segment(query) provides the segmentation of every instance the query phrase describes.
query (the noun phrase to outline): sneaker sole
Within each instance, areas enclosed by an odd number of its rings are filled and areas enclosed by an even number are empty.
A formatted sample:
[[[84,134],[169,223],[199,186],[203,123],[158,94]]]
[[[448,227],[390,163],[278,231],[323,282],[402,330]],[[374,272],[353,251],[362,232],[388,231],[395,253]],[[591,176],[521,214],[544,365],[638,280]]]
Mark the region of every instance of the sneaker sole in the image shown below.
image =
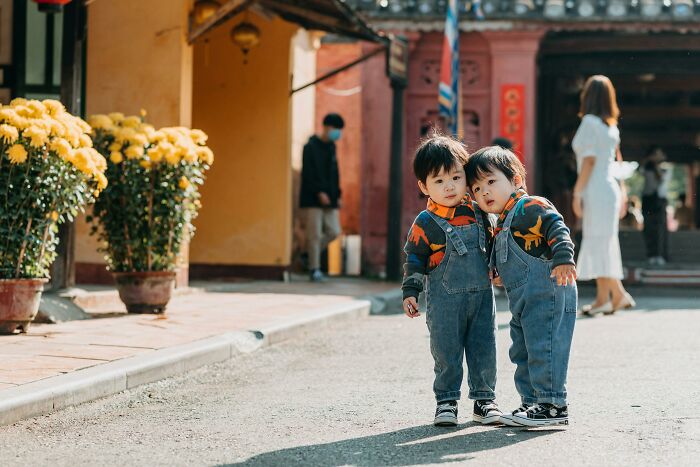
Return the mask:
[[[434,426],[448,427],[453,426],[457,426],[457,419],[454,417],[436,417],[434,420]]]
[[[517,416],[513,416],[513,422],[521,425],[519,426],[536,427],[546,426],[563,425],[568,425],[568,418],[548,419],[531,419]]]
[[[473,421],[486,425],[494,424],[498,424],[501,423],[501,415],[492,415],[485,417],[475,414],[473,414]]]
[[[520,427],[524,426],[524,425],[513,420],[513,415],[508,414],[510,415],[504,415],[500,417],[500,422],[505,425],[507,426],[516,427]]]

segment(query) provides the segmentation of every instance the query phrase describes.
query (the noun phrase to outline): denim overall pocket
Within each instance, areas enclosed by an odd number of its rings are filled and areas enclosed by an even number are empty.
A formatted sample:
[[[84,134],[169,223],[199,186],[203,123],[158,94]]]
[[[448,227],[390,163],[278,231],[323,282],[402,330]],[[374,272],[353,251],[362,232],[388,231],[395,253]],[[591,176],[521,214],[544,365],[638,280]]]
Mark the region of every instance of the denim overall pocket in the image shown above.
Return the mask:
[[[527,281],[529,273],[529,265],[509,246],[509,233],[506,231],[502,231],[496,241],[496,257],[497,269],[506,291],[514,290],[524,285]]]

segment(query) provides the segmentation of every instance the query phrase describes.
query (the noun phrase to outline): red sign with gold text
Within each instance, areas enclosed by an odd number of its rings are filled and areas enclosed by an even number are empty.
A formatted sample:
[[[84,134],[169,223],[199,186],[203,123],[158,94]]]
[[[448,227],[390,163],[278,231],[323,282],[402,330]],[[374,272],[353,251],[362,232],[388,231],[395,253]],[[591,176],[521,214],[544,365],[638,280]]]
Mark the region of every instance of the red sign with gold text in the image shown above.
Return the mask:
[[[501,86],[501,96],[500,135],[510,140],[513,144],[513,150],[520,160],[524,161],[523,149],[524,147],[524,128],[525,122],[524,118],[525,108],[525,86],[522,84],[505,84]]]

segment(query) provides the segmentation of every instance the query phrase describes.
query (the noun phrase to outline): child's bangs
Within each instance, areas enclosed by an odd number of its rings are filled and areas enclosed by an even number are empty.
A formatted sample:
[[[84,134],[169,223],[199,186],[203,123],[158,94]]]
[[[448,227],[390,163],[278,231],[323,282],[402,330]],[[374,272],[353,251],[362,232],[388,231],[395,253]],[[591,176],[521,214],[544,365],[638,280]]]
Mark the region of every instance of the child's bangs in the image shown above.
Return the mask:
[[[498,169],[494,163],[486,157],[481,157],[472,155],[466,169],[467,170],[466,177],[470,184],[474,183],[487,177],[493,173],[494,171]]]
[[[429,159],[428,170],[429,176],[437,176],[443,169],[446,174],[459,166],[459,162],[455,156],[448,151],[443,150],[441,151],[437,151],[431,159]]]

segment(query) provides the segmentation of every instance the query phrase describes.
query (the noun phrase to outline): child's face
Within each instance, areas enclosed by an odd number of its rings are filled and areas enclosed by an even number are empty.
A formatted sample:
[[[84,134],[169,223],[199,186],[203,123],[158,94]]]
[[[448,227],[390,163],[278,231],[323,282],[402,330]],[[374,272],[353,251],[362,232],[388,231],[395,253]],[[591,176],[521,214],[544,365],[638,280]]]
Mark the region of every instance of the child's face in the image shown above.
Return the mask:
[[[515,175],[512,181],[500,170],[494,169],[472,184],[471,189],[480,208],[486,212],[498,214],[502,212],[510,197],[521,185],[522,181],[520,175]]]
[[[418,181],[419,187],[423,193],[431,198],[434,202],[447,207],[454,207],[460,204],[467,192],[467,186],[465,172],[463,166],[459,165],[449,170],[441,169],[438,174],[428,176],[425,183]]]

